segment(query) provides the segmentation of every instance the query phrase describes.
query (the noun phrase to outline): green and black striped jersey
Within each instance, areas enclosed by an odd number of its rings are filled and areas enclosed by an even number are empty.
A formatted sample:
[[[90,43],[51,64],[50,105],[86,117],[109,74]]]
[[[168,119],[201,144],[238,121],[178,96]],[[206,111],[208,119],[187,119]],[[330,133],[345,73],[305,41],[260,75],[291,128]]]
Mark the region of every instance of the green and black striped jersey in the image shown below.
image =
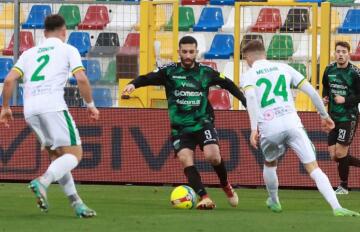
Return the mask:
[[[212,107],[208,100],[209,86],[218,85],[227,90],[241,101],[244,106],[246,106],[246,101],[244,96],[237,86],[229,79],[223,75],[209,67],[198,63],[191,69],[186,69],[181,66],[181,63],[171,63],[152,72],[142,76],[140,76],[131,82],[136,88],[151,85],[164,85],[168,102],[168,108],[172,132],[172,135],[176,135],[186,133],[190,133],[202,129],[205,125],[214,121],[214,115]]]
[[[350,62],[346,68],[338,68],[336,63],[332,63],[326,67],[323,77],[323,82],[322,80],[323,88],[323,97],[329,97],[329,101],[328,110],[330,117],[336,122],[343,122],[357,120],[358,112],[358,104],[360,101],[360,69],[353,65]],[[335,95],[339,95],[345,97],[345,104],[337,104],[334,99]]]

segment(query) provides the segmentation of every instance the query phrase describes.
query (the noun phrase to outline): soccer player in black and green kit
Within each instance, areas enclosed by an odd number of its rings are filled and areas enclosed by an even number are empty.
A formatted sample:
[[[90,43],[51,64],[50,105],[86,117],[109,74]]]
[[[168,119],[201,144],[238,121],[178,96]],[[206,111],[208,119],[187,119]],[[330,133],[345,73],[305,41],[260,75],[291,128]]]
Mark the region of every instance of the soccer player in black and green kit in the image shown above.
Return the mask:
[[[323,100],[325,104],[328,104],[328,110],[329,114],[335,123],[335,128],[330,131],[328,137],[328,148],[331,158],[337,162],[338,162],[338,173],[341,181],[340,185],[336,190],[336,194],[348,194],[348,186],[349,166],[353,166],[360,167],[360,161],[359,159],[348,154],[349,148],[356,130],[358,121],[358,104],[360,101],[360,69],[349,62],[350,45],[346,42],[340,41],[335,44],[335,54],[336,62],[328,65],[324,72],[322,84],[323,84]]]
[[[219,178],[222,187],[228,198],[229,204],[235,208],[238,204],[238,196],[228,181],[226,168],[220,154],[218,143],[219,139],[214,124],[214,113],[211,105],[208,100],[209,86],[218,85],[226,89],[246,106],[245,97],[235,84],[231,80],[209,67],[196,62],[197,50],[197,42],[192,36],[183,36],[179,42],[179,54],[181,62],[169,64],[143,76],[140,76],[129,83],[123,90],[123,95],[129,94],[136,88],[151,85],[165,85],[171,128],[172,142],[175,153],[184,168],[184,172],[190,185],[200,197],[200,201],[197,205],[197,209],[211,209],[215,208],[215,204],[208,195],[202,183],[200,174],[194,165],[194,152],[197,145],[199,145],[204,154],[206,160],[210,162]]]

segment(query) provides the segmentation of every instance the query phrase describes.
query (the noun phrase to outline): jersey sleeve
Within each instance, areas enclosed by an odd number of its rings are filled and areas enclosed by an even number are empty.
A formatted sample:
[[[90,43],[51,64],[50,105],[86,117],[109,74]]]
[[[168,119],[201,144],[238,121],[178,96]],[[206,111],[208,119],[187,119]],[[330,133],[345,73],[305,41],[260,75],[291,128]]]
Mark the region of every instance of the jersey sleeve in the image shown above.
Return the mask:
[[[326,97],[329,96],[329,90],[330,92],[329,88],[328,73],[328,67],[327,67],[324,72],[322,80],[323,89],[322,93],[322,97]]]
[[[80,70],[85,70],[85,69],[82,63],[80,54],[76,48],[71,46],[69,46],[68,49],[68,57],[70,66],[70,70],[72,74],[73,74]]]
[[[13,67],[12,70],[16,71],[20,76],[21,77],[25,76],[24,75],[25,63],[24,59],[25,61],[25,54],[27,53],[23,53],[19,58],[16,63]]]
[[[142,75],[131,81],[130,84],[132,84],[137,88],[150,85],[165,85],[166,79],[166,67],[161,67],[163,68],[159,68],[145,75]]]
[[[305,77],[300,73],[292,67],[288,65],[283,65],[285,66],[288,73],[290,74],[291,78],[291,83],[295,88],[300,89],[303,84],[306,83],[306,77]]]

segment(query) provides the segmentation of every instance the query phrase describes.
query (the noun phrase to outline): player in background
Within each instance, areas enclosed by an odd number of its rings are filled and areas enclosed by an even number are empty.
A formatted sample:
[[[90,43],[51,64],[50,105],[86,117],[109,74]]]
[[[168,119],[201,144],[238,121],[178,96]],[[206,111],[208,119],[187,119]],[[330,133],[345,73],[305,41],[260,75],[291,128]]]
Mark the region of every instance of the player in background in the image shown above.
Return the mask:
[[[13,120],[12,112],[9,106],[10,99],[17,80],[22,76],[24,84],[24,116],[27,123],[33,130],[42,146],[47,149],[52,161],[45,173],[41,176],[31,181],[29,186],[36,196],[38,207],[43,211],[48,212],[48,206],[47,189],[51,183],[57,181],[68,198],[78,217],[92,217],[96,215],[96,212],[85,205],[77,192],[71,172],[78,164],[82,157],[82,148],[79,133],[66,104],[64,98],[64,88],[70,72],[70,70],[77,80],[81,95],[85,101],[89,115],[92,120],[98,120],[99,116],[99,112],[95,106],[92,97],[91,88],[83,67],[80,55],[76,48],[65,43],[66,35],[66,29],[65,22],[62,16],[54,14],[45,18],[45,30],[44,32],[46,39],[43,43],[24,52],[7,76],[4,82],[3,95],[3,102],[0,117],[0,122],[9,128],[9,121]]]
[[[334,127],[334,123],[328,115],[324,106],[322,100],[316,91],[301,74],[291,67],[285,64],[266,61],[265,47],[259,40],[253,40],[246,45],[243,49],[244,58],[251,68],[245,73],[241,81],[241,86],[245,92],[250,120],[251,124],[251,134],[250,141],[252,146],[257,149],[259,141],[260,147],[265,158],[263,172],[263,176],[269,196],[265,204],[274,212],[281,212],[282,210],[278,195],[278,179],[276,171],[277,167],[277,159],[284,154],[287,146],[293,149],[309,174],[316,184],[317,188],[332,208],[335,216],[360,216],[360,214],[341,207],[338,201],[327,176],[318,166],[314,147],[305,130],[295,108],[290,88],[291,84],[307,94],[319,112],[324,129],[330,130]]]
[[[335,62],[327,66],[324,73],[322,82],[323,86],[323,100],[326,106],[328,104],[328,113],[335,123],[335,128],[331,130],[328,136],[328,150],[332,159],[338,163],[338,172],[341,182],[336,190],[336,194],[348,194],[348,186],[349,166],[360,167],[360,160],[357,158],[349,154],[349,149],[356,131],[358,120],[358,104],[360,101],[360,69],[349,62],[350,56],[350,45],[346,42],[340,41],[335,44]]]
[[[172,142],[175,153],[182,165],[189,184],[201,198],[200,202],[196,205],[198,209],[211,209],[215,208],[215,204],[209,197],[201,180],[200,174],[194,164],[194,152],[197,145],[199,145],[204,154],[206,160],[210,162],[219,178],[222,187],[228,198],[229,204],[235,208],[238,204],[238,197],[229,182],[227,176],[227,171],[220,153],[218,142],[219,139],[214,124],[214,113],[211,105],[208,100],[209,86],[218,85],[227,90],[236,97],[245,105],[245,98],[241,92],[231,80],[209,67],[198,63],[196,59],[198,52],[196,39],[190,36],[183,36],[179,42],[179,54],[181,62],[169,64],[145,75],[140,76],[129,83],[124,89],[122,93],[124,96],[131,93],[137,88],[150,85],[165,85],[171,128]]]

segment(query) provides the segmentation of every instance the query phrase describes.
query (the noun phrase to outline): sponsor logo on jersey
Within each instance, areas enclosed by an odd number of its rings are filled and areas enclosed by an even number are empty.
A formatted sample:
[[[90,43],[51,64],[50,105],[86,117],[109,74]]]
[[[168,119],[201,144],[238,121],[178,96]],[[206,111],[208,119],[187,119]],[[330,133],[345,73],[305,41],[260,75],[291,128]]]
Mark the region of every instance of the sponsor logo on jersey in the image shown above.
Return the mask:
[[[192,83],[186,82],[182,82],[181,85],[182,87],[195,88],[197,87]]]
[[[200,100],[192,100],[178,99],[177,98],[176,103],[180,105],[184,105],[199,106],[200,104]]]
[[[183,91],[175,90],[174,93],[175,96],[178,97],[190,97],[197,96],[195,97],[202,96],[203,96],[203,93],[202,92],[194,91]]]
[[[186,76],[172,76],[172,78],[177,79],[186,79]]]

